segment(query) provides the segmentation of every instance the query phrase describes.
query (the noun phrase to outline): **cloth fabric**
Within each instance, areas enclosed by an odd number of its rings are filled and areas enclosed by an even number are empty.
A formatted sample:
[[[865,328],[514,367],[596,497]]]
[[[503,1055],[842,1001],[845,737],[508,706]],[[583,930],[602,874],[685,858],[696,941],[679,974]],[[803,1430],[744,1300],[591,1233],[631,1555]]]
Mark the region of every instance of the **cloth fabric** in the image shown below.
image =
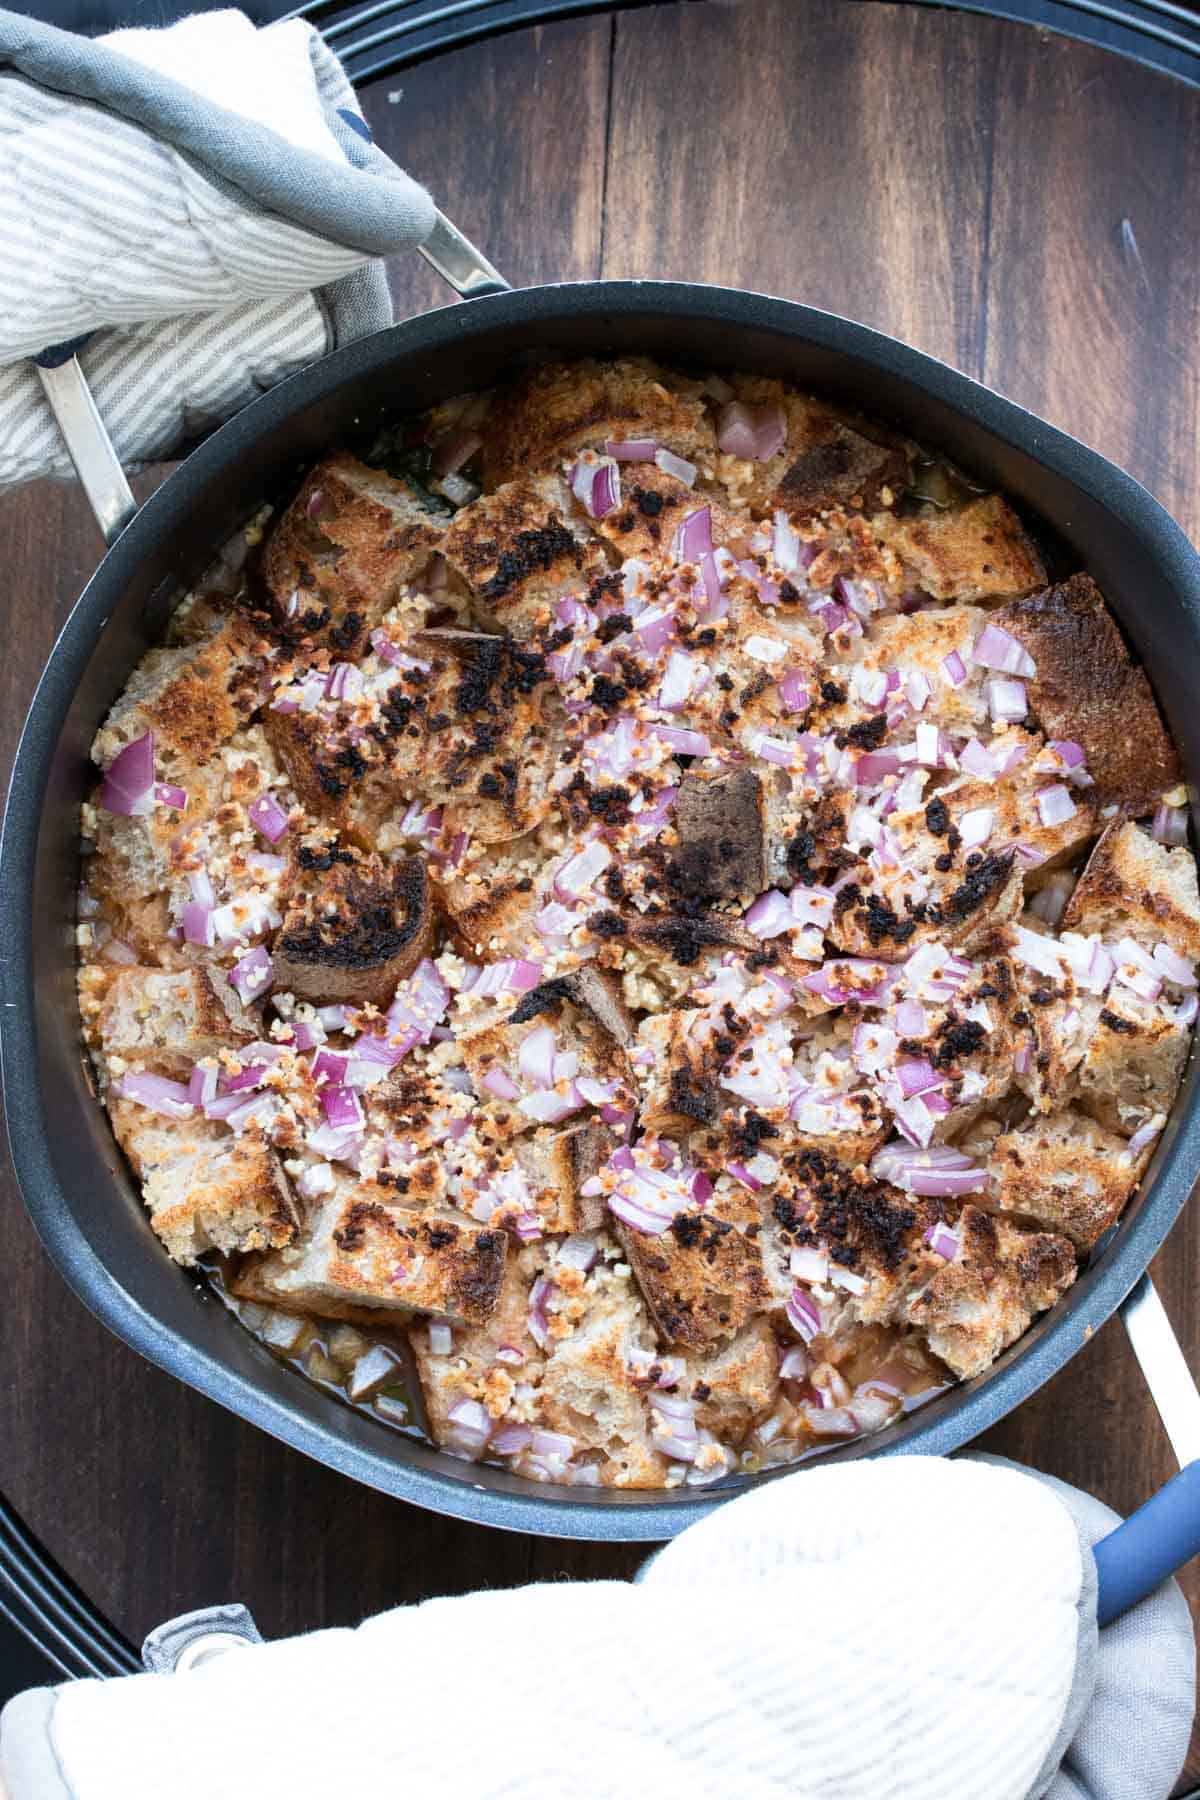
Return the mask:
[[[198,14],[164,30],[125,30],[91,41],[8,11],[0,11],[0,487],[70,467],[29,359],[53,345],[87,339],[80,357],[120,456],[131,464],[162,455],[217,423],[264,389],[343,342],[391,322],[391,305],[380,256],[425,239],[437,219],[431,197],[373,145],[345,72],[318,34],[298,19],[257,29],[238,11]]]
[[[35,1691],[10,1703],[0,1724],[0,1766],[12,1800],[133,1800],[170,1791],[174,1800],[285,1800],[332,1791],[435,1792],[460,1800],[559,1800],[565,1788],[593,1800],[653,1792],[657,1800],[874,1800],[1163,1800],[1184,1757],[1192,1707],[1191,1627],[1173,1583],[1096,1640],[1094,1566],[1085,1545],[1109,1520],[1097,1503],[1005,1464],[911,1457],[807,1469],[720,1507],[653,1558],[637,1583],[556,1584],[437,1600],[387,1613],[357,1628],[235,1651],[182,1676],[149,1675]]]

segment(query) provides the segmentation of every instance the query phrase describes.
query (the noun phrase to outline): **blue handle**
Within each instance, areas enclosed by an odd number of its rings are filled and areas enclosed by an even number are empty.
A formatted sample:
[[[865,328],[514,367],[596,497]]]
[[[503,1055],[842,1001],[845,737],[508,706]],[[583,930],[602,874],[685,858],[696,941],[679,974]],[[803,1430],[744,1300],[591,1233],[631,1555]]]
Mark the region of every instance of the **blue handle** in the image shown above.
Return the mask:
[[[1092,1548],[1098,1572],[1098,1624],[1103,1627],[1146,1596],[1200,1551],[1200,1459],[1187,1465],[1136,1512]]]

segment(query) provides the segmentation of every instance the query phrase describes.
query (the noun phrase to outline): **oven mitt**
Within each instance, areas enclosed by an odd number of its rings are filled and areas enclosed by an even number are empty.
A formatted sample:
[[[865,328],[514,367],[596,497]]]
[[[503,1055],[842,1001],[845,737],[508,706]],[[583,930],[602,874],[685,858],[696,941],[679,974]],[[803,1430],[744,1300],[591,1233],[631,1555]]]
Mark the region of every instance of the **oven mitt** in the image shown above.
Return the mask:
[[[32,1691],[9,1703],[0,1722],[0,1764],[9,1800],[298,1800],[337,1793],[470,1796],[472,1800],[630,1800],[859,1800],[1164,1800],[1184,1759],[1192,1716],[1194,1664],[1190,1617],[1173,1582],[1097,1636],[1094,1565],[1086,1547],[1116,1521],[1107,1508],[1072,1489],[993,1460],[898,1457],[808,1469],[766,1485],[717,1509],[656,1555],[635,1582],[559,1583],[426,1601],[345,1629],[236,1650],[178,1674],[153,1674]]]
[[[352,89],[337,59],[310,25],[294,18],[259,30],[240,12],[194,15],[164,30],[123,30],[93,41],[0,9],[0,489],[47,473],[68,474],[71,466],[28,358],[86,338],[79,356],[119,455],[128,467],[165,455],[214,426],[262,391],[342,343],[393,322],[381,256],[426,239],[437,217],[430,197],[372,144]]]

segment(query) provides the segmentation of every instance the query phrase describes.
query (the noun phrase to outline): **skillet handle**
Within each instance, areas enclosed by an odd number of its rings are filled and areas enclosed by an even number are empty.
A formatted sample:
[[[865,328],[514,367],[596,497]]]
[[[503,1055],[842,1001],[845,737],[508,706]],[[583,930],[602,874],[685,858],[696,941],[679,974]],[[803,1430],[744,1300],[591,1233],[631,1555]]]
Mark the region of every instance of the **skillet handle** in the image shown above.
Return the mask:
[[[1200,1551],[1200,1395],[1149,1274],[1143,1275],[1121,1308],[1122,1320],[1173,1449],[1180,1462],[1181,1472],[1093,1549],[1098,1575],[1098,1622],[1103,1627],[1140,1600]]]
[[[112,545],[136,512],[138,506],[72,345],[67,345],[34,361],[46,397],[107,545]],[[445,215],[436,211],[434,230],[418,248],[422,257],[465,299],[510,291],[510,285]]]

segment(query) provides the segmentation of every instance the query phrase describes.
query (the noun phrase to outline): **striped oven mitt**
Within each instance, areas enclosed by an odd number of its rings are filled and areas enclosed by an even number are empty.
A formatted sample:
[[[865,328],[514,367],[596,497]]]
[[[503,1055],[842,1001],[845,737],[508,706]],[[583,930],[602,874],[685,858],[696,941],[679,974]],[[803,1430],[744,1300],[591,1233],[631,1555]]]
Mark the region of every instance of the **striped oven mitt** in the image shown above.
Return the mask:
[[[296,19],[259,29],[234,10],[192,16],[165,30],[123,30],[93,41],[0,9],[0,488],[71,469],[29,359],[59,359],[75,345],[118,453],[127,466],[163,456],[226,418],[257,394],[337,345],[391,323],[392,311],[381,256],[427,237],[436,219],[430,196],[375,148],[341,64],[311,27]]]
[[[358,1627],[269,1644],[244,1645],[188,1670],[30,1691],[9,1703],[0,1722],[0,1783],[14,1800],[328,1800],[331,1795],[435,1796],[445,1800],[857,1800],[1166,1800],[1186,1753],[1196,1674],[1188,1606],[1174,1581],[1098,1633],[1092,1543],[1116,1522],[1091,1496],[995,1460],[896,1456],[798,1471],[725,1504],[662,1550],[635,1581],[564,1582],[439,1599],[382,1614]]]

